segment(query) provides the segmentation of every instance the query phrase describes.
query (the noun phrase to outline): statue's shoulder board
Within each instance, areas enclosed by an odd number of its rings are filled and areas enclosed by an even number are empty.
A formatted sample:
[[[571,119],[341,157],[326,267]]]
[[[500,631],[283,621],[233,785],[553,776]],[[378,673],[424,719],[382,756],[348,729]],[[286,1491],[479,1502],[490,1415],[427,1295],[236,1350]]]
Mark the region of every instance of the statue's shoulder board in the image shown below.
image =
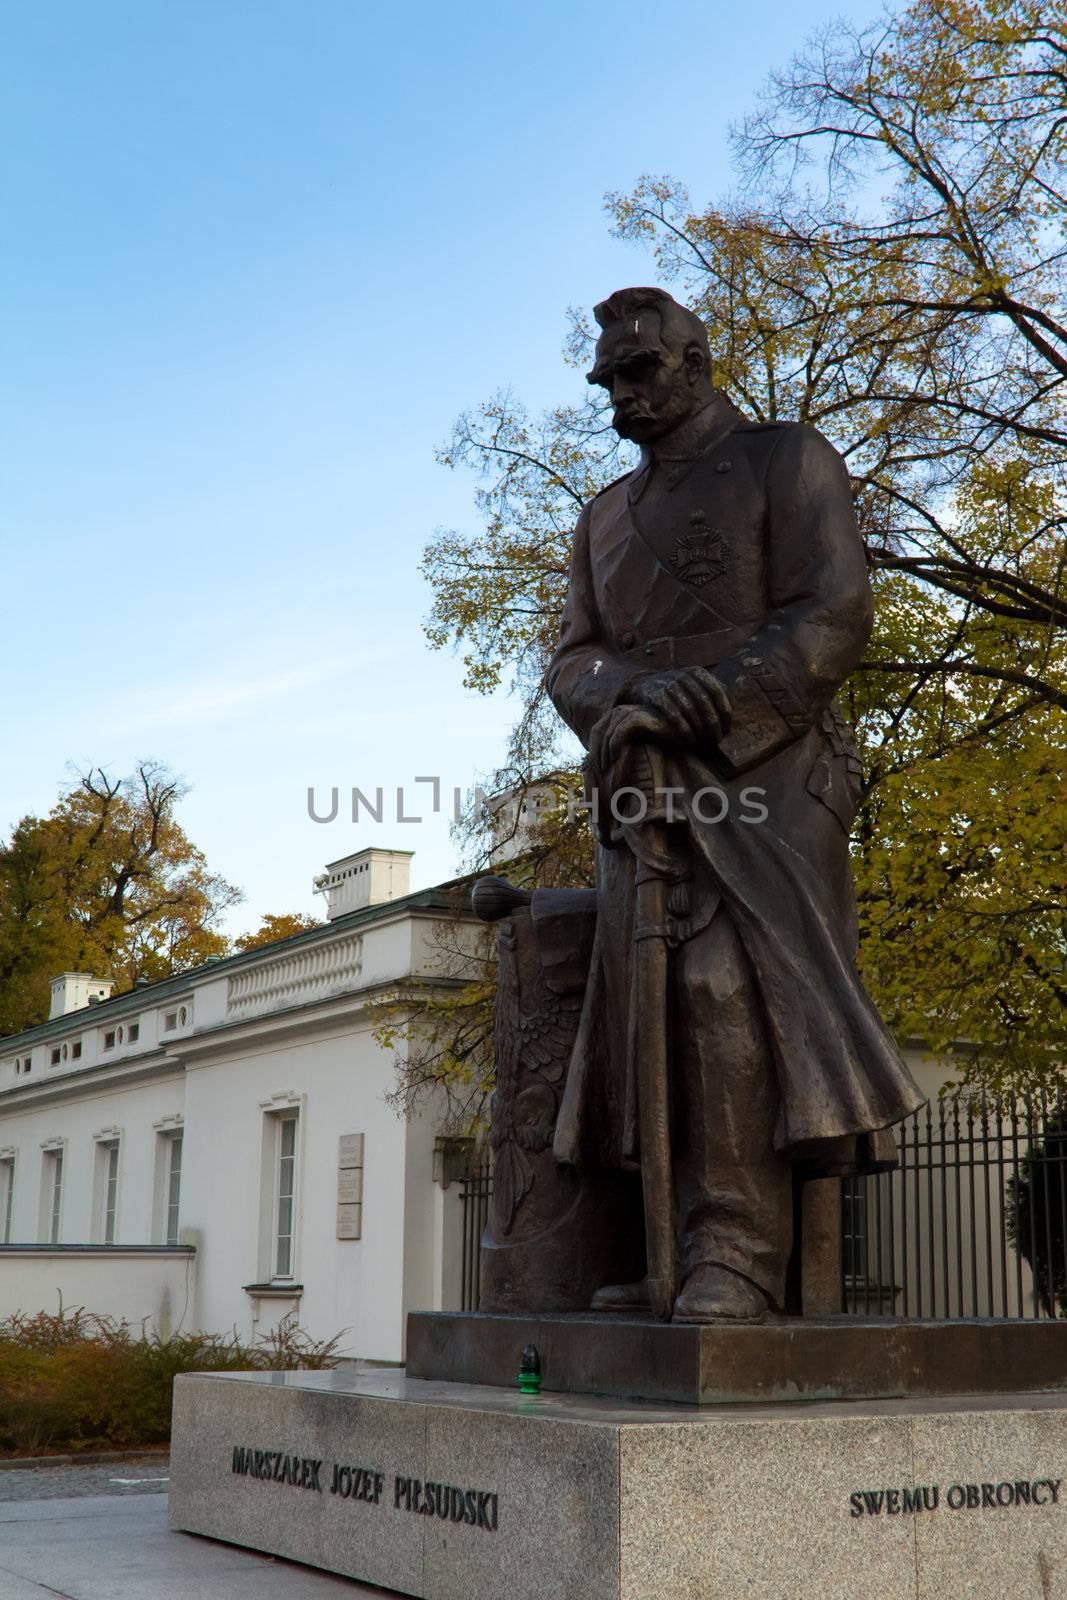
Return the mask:
[[[732,430],[731,438],[738,435],[764,435],[770,443],[784,431],[803,425],[790,420],[763,422],[753,420],[744,422]]]
[[[766,422],[748,421],[734,429],[730,437],[735,441],[735,448],[748,458],[751,464],[765,467],[776,450],[781,445],[788,449],[790,440],[802,447],[801,440],[815,431],[807,426],[792,420]]]
[[[598,491],[586,505],[590,506],[610,491],[630,478],[634,475],[634,471],[639,469],[631,469],[621,474]]]

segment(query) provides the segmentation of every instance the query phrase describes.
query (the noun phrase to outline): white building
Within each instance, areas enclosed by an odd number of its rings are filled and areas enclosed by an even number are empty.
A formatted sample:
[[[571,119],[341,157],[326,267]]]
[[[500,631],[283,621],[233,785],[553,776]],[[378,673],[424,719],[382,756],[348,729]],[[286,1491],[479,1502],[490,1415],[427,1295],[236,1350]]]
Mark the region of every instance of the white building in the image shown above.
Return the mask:
[[[465,1218],[461,1152],[429,1114],[406,1121],[386,1102],[395,1084],[394,1057],[374,1040],[374,1006],[412,981],[452,984],[455,938],[439,938],[446,917],[453,928],[455,885],[408,893],[410,853],[370,849],[330,865],[316,883],[327,897],[327,922],[301,934],[112,998],[108,980],[69,972],[53,980],[49,1021],[0,1042],[0,1315],[76,1306],[158,1328],[261,1335],[291,1311],[316,1339],[343,1333],[342,1353],[399,1362],[408,1309],[457,1309],[471,1290],[480,1219],[473,1201]],[[844,1192],[843,1237],[849,1300],[861,1309],[971,1315],[1033,1314],[1034,1279],[1007,1243],[1004,1218],[1008,1188],[1035,1130],[946,1125],[940,1108],[931,1128],[921,1115],[901,1131],[902,1167],[894,1176],[850,1181]],[[908,1063],[935,1105],[946,1067],[913,1045]],[[961,1243],[974,1237],[973,1272],[960,1278]]]
[[[316,883],[327,894],[327,922],[295,936],[111,998],[108,981],[65,973],[53,982],[50,1020],[0,1042],[0,1316],[65,1304],[157,1326],[256,1336],[292,1310],[317,1339],[345,1331],[344,1352],[371,1359],[400,1360],[407,1309],[458,1306],[462,1227],[460,1185],[449,1181],[431,1117],[406,1121],[385,1102],[394,1085],[394,1059],[374,1041],[371,1008],[411,978],[448,982],[434,933],[451,906],[448,887],[408,893],[410,852],[371,849],[332,864]]]

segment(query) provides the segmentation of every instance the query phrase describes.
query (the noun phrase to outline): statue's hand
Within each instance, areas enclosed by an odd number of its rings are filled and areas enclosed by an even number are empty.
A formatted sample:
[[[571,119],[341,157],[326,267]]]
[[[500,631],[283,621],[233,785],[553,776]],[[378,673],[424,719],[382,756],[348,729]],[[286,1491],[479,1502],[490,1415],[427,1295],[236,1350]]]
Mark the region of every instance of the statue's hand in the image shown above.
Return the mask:
[[[634,684],[632,692],[636,702],[660,715],[668,724],[675,737],[686,744],[702,747],[717,743],[728,729],[731,715],[729,701],[724,687],[709,669],[698,666],[645,675]]]
[[[597,721],[590,736],[589,753],[594,766],[602,774],[608,774],[622,753],[627,742],[643,738],[658,740],[671,739],[673,731],[665,716],[648,707],[640,705],[622,705],[614,708]]]

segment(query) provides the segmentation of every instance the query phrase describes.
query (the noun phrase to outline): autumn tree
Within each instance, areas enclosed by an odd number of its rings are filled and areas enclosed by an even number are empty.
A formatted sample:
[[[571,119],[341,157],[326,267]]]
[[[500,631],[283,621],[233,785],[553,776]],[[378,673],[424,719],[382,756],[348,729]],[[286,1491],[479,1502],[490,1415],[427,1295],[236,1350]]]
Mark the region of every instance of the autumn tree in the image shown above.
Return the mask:
[[[425,927],[418,971],[376,996],[370,1012],[376,1044],[393,1056],[396,1073],[395,1090],[386,1098],[398,1114],[407,1115],[430,1102],[437,1131],[463,1135],[484,1132],[488,1125],[488,1105],[493,1086],[492,1024],[496,982],[495,933],[469,915],[472,879],[464,877],[446,886],[446,912]]]
[[[238,936],[233,940],[232,953],[241,954],[290,937],[320,925],[318,919],[305,913],[265,914],[256,930]]]
[[[46,817],[24,816],[0,851],[0,1034],[12,1033],[46,1019],[49,1006],[49,980],[63,970],[88,971],[113,978],[118,992],[131,988],[137,978],[157,979],[227,951],[227,941],[218,925],[222,914],[240,899],[240,892],[209,868],[174,816],[184,791],[182,783],[159,764],[144,762],[129,776],[116,779],[98,767],[78,776]]]
[[[1067,515],[1067,323],[1064,226],[1067,129],[1067,18],[1034,0],[919,0],[865,29],[837,22],[770,83],[760,106],[734,134],[739,186],[726,200],[700,209],[676,180],[648,179],[607,201],[615,231],[654,252],[660,272],[707,322],[719,388],[757,420],[800,419],[820,427],[847,460],[878,599],[877,630],[843,698],[863,746],[867,776],[854,838],[866,974],[892,1025],[942,1048],[967,1040],[961,1075],[997,1085],[1041,1080],[1064,1053],[1067,987],[1067,822],[1061,800],[1067,759],[1064,526]],[[581,503],[629,465],[595,399],[587,396],[533,420],[509,393],[462,417],[442,460],[479,472],[480,529],[438,534],[423,563],[435,594],[429,639],[462,646],[469,684],[480,690],[513,680],[524,705],[506,767],[510,780],[527,781],[567,750],[543,696],[542,673],[565,593],[569,534]],[[573,365],[588,365],[590,328],[575,317],[567,350]]]

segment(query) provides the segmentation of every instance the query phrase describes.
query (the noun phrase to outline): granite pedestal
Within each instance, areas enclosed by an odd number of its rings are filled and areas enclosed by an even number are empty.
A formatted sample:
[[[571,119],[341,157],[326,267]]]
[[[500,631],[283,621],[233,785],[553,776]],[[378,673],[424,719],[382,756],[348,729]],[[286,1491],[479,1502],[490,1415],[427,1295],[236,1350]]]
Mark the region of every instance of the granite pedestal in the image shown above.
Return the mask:
[[[401,1372],[188,1375],[175,1382],[171,1526],[307,1563],[425,1600],[724,1600],[768,1596],[781,1600],[1043,1600],[1067,1595],[1067,1397],[1059,1394],[705,1406],[665,1405],[553,1394],[524,1398],[516,1389],[414,1379]]]
[[[855,1317],[781,1318],[757,1324],[689,1326],[611,1316],[415,1312],[408,1317],[407,1372],[413,1378],[510,1386],[515,1382],[522,1350],[531,1344],[538,1348],[545,1390],[701,1405],[741,1402],[950,1396],[1067,1390],[1067,1322],[994,1319],[918,1320]]]

